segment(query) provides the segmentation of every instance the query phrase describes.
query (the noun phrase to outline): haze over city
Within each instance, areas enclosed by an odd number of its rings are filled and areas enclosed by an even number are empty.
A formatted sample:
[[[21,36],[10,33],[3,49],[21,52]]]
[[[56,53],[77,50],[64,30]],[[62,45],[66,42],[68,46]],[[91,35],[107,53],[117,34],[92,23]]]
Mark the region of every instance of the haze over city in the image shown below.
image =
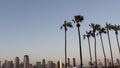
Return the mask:
[[[64,30],[61,30],[60,27],[64,22],[65,20],[70,21],[74,18],[75,15],[80,15],[84,16],[84,20],[81,24],[81,30],[83,57],[83,62],[84,64],[88,64],[89,60],[89,53],[87,39],[85,40],[84,41],[82,35],[87,31],[90,29],[89,24],[92,23],[101,24],[99,25],[105,26],[106,21],[107,22],[113,24],[120,24],[120,6],[120,1],[118,0],[91,0],[77,0],[73,1],[67,0],[58,0],[60,1],[54,0],[15,0],[1,0],[0,3],[0,59],[3,63],[5,59],[9,60],[13,60],[17,56],[19,57],[22,62],[23,60],[23,56],[27,54],[28,56],[29,54],[30,62],[34,64],[36,61],[40,60],[40,61],[45,58],[47,60],[51,60],[55,62],[61,59],[64,63]],[[79,63],[79,54],[78,39],[77,30],[74,23],[73,23],[74,27],[70,29],[68,29],[67,37],[67,52],[68,57],[72,59],[74,56],[76,59],[78,65]],[[114,61],[116,62],[116,59],[120,57],[118,50],[114,33],[113,31],[110,31],[110,36],[112,45]],[[101,44],[99,41],[99,37],[97,37],[97,46],[98,60],[99,58],[102,62],[103,60],[103,56]],[[108,58],[110,59],[110,54],[109,49],[107,35],[102,35],[104,36],[103,40],[107,57]],[[94,59],[94,43],[91,43],[92,53]],[[93,42],[93,38],[91,38],[91,42]],[[120,34],[118,34],[118,35],[120,39]]]

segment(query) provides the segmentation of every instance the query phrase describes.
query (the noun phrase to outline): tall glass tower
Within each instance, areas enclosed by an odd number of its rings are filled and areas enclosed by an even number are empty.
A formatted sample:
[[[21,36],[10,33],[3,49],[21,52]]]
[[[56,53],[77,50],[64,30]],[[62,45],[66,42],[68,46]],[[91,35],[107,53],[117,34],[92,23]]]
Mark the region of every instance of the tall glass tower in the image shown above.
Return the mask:
[[[20,63],[19,58],[20,57],[16,57],[14,61],[14,68],[19,68],[19,61]]]
[[[24,55],[24,61],[23,59],[24,63],[24,68],[29,68],[29,56],[28,55]]]

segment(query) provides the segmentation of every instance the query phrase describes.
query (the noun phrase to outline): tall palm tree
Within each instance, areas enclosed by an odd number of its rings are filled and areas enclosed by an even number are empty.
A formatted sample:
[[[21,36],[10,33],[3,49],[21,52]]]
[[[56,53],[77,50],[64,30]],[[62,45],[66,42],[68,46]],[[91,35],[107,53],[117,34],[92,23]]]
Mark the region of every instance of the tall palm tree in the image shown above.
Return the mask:
[[[73,27],[71,23],[71,22],[64,21],[64,24],[60,27],[61,29],[64,28],[65,32],[65,68],[67,68],[67,27],[69,27],[69,28]]]
[[[91,32],[92,31],[87,32],[86,30],[86,34],[83,35],[83,38],[84,40],[87,36],[88,41],[89,51],[90,60],[90,64],[91,68],[92,68],[92,60],[91,49],[90,42],[90,38],[91,34],[90,36]]]
[[[105,68],[107,68],[106,57],[105,49],[103,43],[102,34],[105,33],[106,33],[106,31],[104,27],[103,29],[100,25],[97,30],[100,37],[102,47],[104,58],[104,64],[105,62],[104,66],[105,64]]]
[[[111,31],[111,24],[107,24],[106,22],[106,28],[108,37],[109,45],[110,49],[111,59],[112,68],[114,68],[113,57],[112,49],[111,44],[109,32],[110,29]]]
[[[120,29],[120,25],[113,25],[111,26],[112,30],[114,30],[115,31],[116,39],[118,47],[119,53],[120,55],[120,47],[118,37],[118,32]]]
[[[100,25],[98,24],[94,24],[92,22],[89,26],[92,28],[92,32],[91,35],[94,39],[95,52],[95,68],[97,68],[97,57],[96,44],[96,31]]]
[[[80,15],[78,15],[73,17],[75,18],[72,20],[75,24],[76,22],[76,25],[78,29],[78,34],[79,40],[79,44],[80,56],[80,60],[81,64],[80,67],[83,68],[83,63],[82,56],[82,52],[81,41],[80,28],[80,22],[81,24],[84,19],[84,17]]]

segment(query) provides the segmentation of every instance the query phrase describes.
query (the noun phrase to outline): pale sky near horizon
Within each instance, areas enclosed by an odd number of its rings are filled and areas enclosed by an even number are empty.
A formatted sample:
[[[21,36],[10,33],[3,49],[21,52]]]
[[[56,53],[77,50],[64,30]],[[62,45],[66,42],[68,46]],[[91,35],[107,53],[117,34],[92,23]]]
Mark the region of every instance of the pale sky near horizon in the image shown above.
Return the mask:
[[[3,63],[5,59],[9,60],[13,60],[16,56],[20,57],[21,63],[23,60],[23,55],[28,54],[30,58],[30,62],[33,63],[40,60],[40,61],[44,58],[47,60],[51,60],[55,61],[60,60],[64,61],[64,30],[60,30],[60,26],[64,23],[64,20],[70,21],[73,19],[74,15],[83,15],[85,19],[82,23],[81,26],[81,35],[83,35],[84,34],[86,30],[90,30],[89,26],[87,26],[91,23],[95,23],[100,24],[104,26],[106,22],[113,24],[120,24],[120,1],[118,0],[70,0],[58,0],[60,1],[54,0],[50,0],[52,1],[46,0],[1,0],[0,3],[0,59]],[[79,54],[78,41],[77,30],[74,23],[74,28],[68,30],[67,41],[68,45],[68,57],[72,58],[74,57],[76,58],[78,63],[79,63]],[[82,38],[83,57],[84,63],[87,64],[89,60],[89,56],[87,40],[88,39],[84,40]],[[114,57],[115,59],[114,60],[119,57],[119,54],[117,48],[115,36],[112,30],[111,32],[111,38],[113,50]],[[103,55],[100,41],[98,36],[97,38],[97,47],[98,58],[102,60],[103,59]],[[108,35],[104,35],[104,42],[107,55],[108,59],[110,57],[107,36]],[[93,40],[91,37],[91,42],[93,58],[94,58],[94,49]],[[119,33],[119,37],[120,39],[120,35]]]

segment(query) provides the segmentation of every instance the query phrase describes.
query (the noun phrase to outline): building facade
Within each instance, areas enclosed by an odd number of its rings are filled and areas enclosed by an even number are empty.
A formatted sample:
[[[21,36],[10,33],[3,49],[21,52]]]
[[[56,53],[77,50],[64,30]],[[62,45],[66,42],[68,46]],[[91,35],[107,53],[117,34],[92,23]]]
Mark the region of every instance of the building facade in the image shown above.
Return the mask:
[[[14,61],[14,68],[19,68],[20,64],[19,66],[20,62],[19,57],[16,57]]]
[[[24,61],[23,59],[24,67],[25,68],[29,68],[29,56],[28,55],[24,55]]]

